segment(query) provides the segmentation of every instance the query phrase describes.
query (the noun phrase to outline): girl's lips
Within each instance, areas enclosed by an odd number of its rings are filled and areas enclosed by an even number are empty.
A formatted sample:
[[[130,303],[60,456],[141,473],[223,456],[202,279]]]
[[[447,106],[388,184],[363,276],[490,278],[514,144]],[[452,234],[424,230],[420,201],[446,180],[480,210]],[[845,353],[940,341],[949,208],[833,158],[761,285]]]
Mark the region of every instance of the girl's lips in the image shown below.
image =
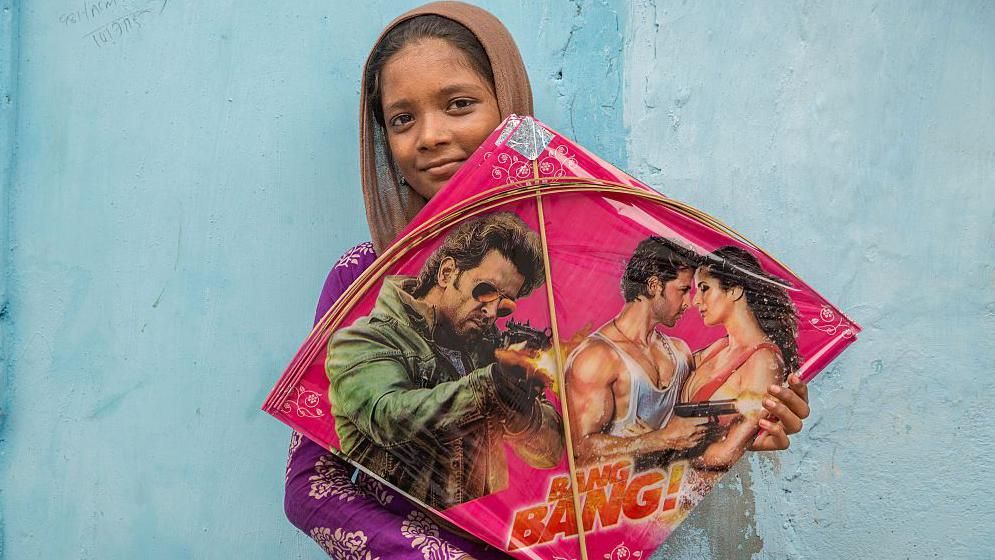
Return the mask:
[[[443,179],[451,177],[459,168],[462,164],[464,160],[458,160],[447,163],[427,168],[423,170],[423,172],[434,178],[442,178]]]

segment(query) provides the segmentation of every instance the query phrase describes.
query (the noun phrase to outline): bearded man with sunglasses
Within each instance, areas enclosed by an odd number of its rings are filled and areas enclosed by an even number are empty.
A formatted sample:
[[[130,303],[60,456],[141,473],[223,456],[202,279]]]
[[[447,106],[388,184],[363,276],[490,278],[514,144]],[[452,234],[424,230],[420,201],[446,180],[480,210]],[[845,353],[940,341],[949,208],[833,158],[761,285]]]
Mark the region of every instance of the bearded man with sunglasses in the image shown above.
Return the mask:
[[[526,366],[498,362],[495,356],[498,338],[495,320],[513,313],[517,301],[543,284],[544,274],[540,238],[517,216],[505,211],[466,221],[449,233],[424,264],[417,277],[392,276],[385,279],[373,311],[330,339],[326,371],[330,381],[330,399],[342,452],[417,499],[441,510],[506,488],[508,476],[505,442],[526,462],[536,468],[555,468],[563,454],[562,419],[544,396],[542,381]]]

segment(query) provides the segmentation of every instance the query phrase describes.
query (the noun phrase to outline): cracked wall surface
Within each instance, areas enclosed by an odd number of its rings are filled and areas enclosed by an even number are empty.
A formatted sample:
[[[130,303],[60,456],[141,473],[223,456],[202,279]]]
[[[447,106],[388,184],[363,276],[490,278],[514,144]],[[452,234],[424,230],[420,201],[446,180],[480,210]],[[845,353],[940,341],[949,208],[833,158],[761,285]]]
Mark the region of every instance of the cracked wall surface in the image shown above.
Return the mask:
[[[359,68],[382,25],[415,2],[210,3],[170,0],[110,42],[70,18],[79,2],[0,2],[0,87],[0,136],[0,213],[2,369],[0,439],[0,558],[322,558],[318,548],[283,519],[282,488],[288,429],[258,411],[259,404],[305,335],[323,276],[341,252],[369,236],[361,219],[356,141]],[[985,558],[994,547],[995,512],[991,407],[995,394],[995,85],[995,6],[985,2],[709,3],[589,0],[536,2],[480,2],[503,20],[520,44],[534,86],[537,115],[554,128],[662,191],[724,220],[776,255],[866,328],[861,339],[812,386],[814,415],[788,452],[742,462],[653,558]]]

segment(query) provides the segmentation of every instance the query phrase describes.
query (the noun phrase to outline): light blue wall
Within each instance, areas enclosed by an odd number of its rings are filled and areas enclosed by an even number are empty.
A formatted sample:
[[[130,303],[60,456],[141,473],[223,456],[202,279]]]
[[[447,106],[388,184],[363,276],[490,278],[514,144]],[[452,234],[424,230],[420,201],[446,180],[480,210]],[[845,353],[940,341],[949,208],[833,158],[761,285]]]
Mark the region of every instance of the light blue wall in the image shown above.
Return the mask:
[[[96,19],[104,22],[149,4],[155,8],[112,44],[99,45],[86,36],[97,22],[62,23],[81,2],[0,0],[0,267],[0,407],[0,488],[3,558],[321,558],[321,553],[282,518],[282,485],[288,430],[257,409],[306,332],[324,274],[340,252],[366,237],[357,182],[356,118],[359,66],[383,24],[412,3],[124,1]],[[995,393],[995,5],[989,2],[682,3],[617,1],[485,2],[517,37],[533,79],[539,118],[666,192],[721,217],[778,256],[866,327],[863,337],[813,388],[815,415],[789,452],[744,464],[690,522],[667,544],[669,558],[986,558],[995,545],[995,466],[991,408]]]

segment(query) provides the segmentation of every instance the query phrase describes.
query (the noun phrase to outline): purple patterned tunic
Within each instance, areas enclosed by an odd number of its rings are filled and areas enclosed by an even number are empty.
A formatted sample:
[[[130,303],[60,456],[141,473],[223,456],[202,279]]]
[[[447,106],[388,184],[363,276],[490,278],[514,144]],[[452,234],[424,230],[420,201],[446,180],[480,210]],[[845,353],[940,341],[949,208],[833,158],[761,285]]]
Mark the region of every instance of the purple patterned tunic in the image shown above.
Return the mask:
[[[434,519],[415,507],[402,496],[378,481],[360,473],[354,484],[352,476],[356,469],[299,433],[293,432],[288,459],[285,493],[285,511],[289,520],[312,538],[333,558],[348,560],[392,560],[499,559],[508,557],[494,549],[447,532]],[[372,243],[364,243],[346,252],[329,272],[317,305],[315,322],[322,317],[340,295],[376,258]]]

